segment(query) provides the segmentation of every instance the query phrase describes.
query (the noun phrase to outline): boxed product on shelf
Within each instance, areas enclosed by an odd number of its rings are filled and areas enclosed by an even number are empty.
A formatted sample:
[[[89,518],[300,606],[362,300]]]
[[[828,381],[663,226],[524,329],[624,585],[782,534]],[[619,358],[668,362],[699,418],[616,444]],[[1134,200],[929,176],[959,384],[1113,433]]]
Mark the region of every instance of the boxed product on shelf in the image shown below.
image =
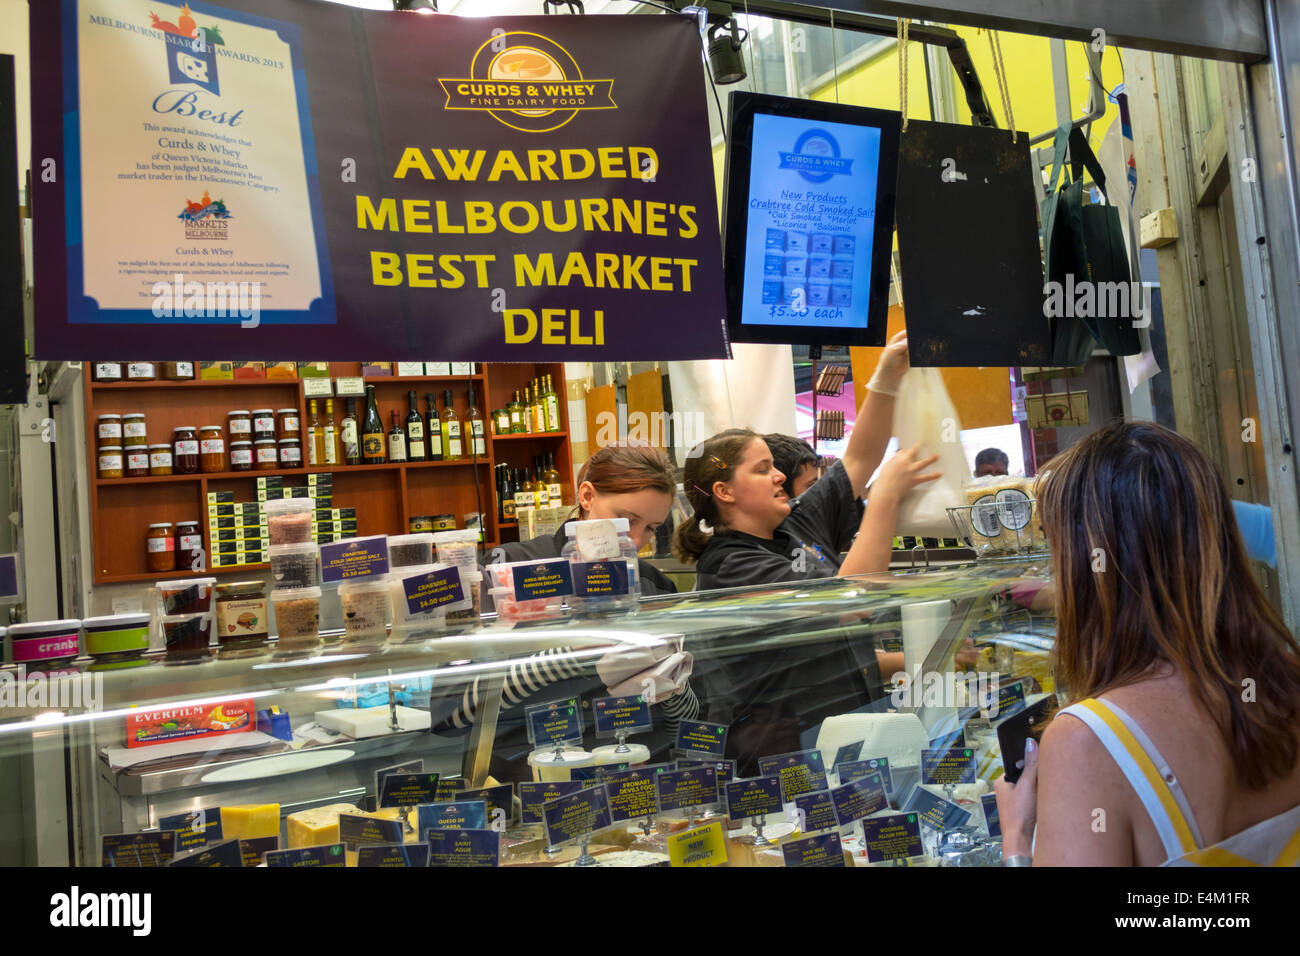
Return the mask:
[[[425,374],[428,376],[451,376],[451,367],[450,363],[440,362],[425,362]]]
[[[331,376],[330,367],[329,362],[297,362],[297,374],[299,378],[327,378]]]
[[[224,492],[208,492],[208,504],[234,504],[234,493],[229,491]]]
[[[293,362],[265,362],[265,372],[267,380],[294,380],[298,378],[297,363]]]
[[[362,377],[392,376],[393,373],[392,368],[393,363],[389,362],[364,362],[362,365]]]
[[[400,377],[418,377],[424,375],[424,363],[420,362],[397,362],[397,375]]]
[[[233,380],[233,362],[200,362],[199,379],[204,380]]]
[[[233,362],[233,379],[264,379],[266,376],[265,363],[261,362],[247,361]]]

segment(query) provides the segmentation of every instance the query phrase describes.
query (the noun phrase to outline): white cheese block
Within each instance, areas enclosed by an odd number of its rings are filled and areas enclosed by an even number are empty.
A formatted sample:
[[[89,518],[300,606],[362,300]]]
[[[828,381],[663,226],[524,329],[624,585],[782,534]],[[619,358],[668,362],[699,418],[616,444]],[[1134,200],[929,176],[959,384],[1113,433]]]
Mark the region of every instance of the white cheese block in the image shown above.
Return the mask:
[[[344,708],[314,713],[316,722],[327,729],[344,734],[357,740],[392,733],[390,708],[386,705],[356,709]],[[426,730],[430,727],[430,711],[396,705],[397,719],[401,731]]]
[[[920,752],[928,746],[929,740],[921,720],[914,714],[846,714],[829,717],[822,723],[815,745],[822,752],[824,760],[833,760],[839,747],[865,740],[861,753],[863,759],[887,757],[891,766],[917,766],[920,762]]]

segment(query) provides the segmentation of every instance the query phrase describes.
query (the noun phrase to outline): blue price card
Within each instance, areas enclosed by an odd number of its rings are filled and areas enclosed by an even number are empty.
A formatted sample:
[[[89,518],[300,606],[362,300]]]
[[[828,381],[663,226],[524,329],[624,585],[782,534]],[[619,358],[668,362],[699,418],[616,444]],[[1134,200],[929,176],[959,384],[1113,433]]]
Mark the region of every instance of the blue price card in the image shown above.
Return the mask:
[[[778,773],[782,780],[783,791],[785,800],[789,801],[799,794],[828,788],[821,754],[819,750],[808,750],[759,759],[760,772],[764,775]]]
[[[657,792],[655,777],[669,771],[666,765],[633,768],[608,775],[605,779],[604,786],[611,819],[615,823],[643,819],[658,813]]]
[[[482,800],[486,804],[487,824],[490,829],[503,829],[514,822],[514,789],[512,784],[507,783],[492,787],[463,791],[457,799],[464,800]]]
[[[353,538],[340,542],[320,545],[322,579],[326,584],[363,577],[387,574],[389,569],[387,536],[382,535],[363,538]]]
[[[347,849],[354,850],[363,845],[382,845],[403,842],[404,826],[402,820],[391,820],[353,814],[339,814],[339,837]]]
[[[874,813],[887,808],[888,802],[882,775],[878,773],[859,778],[830,791],[833,802],[838,825],[842,827],[847,826]]]
[[[785,867],[845,867],[845,863],[839,833],[832,832],[783,843],[782,850]]]
[[[862,821],[863,835],[863,844],[868,862],[875,863],[923,855],[919,816],[915,811],[869,818]]]
[[[260,838],[240,839],[240,848],[244,867],[256,867],[261,865],[265,854],[270,851],[280,850],[280,841],[278,835]]]
[[[641,694],[636,696],[596,698],[593,702],[593,712],[596,731],[598,736],[606,737],[651,730],[653,726],[649,704]]]
[[[996,794],[982,794],[980,799],[985,818],[986,830],[991,837],[1001,837],[1000,818],[996,800]]]
[[[222,839],[222,833],[220,811],[218,807],[209,807],[167,816],[159,818],[159,829],[176,831],[176,841],[175,848],[177,852],[187,852],[205,847]]]
[[[436,867],[499,867],[500,837],[496,830],[468,829],[429,830],[427,834],[428,856],[428,865]]]
[[[612,825],[604,786],[597,786],[584,789],[549,802],[543,805],[543,820],[549,845],[554,846],[580,839],[587,835]]]
[[[357,867],[403,868],[408,867],[428,867],[429,844],[390,844],[362,846],[358,850]]]
[[[0,554],[0,605],[19,602],[22,598],[18,568],[19,555],[15,553]]]
[[[215,868],[220,867],[243,867],[244,862],[239,839],[228,839],[187,854],[174,857],[167,865],[173,867]]]
[[[865,741],[858,742],[845,745],[837,749],[834,759],[832,763],[832,767],[838,767],[840,764],[859,760],[862,748]]]
[[[801,833],[813,833],[818,831],[836,828],[839,824],[837,820],[835,805],[829,790],[822,790],[797,796],[794,799],[795,811],[799,818],[799,828]]]
[[[939,830],[950,829],[965,825],[971,816],[970,812],[950,801],[934,794],[917,785],[913,790],[904,809],[918,814],[922,823],[933,829]]]
[[[716,770],[710,765],[663,772],[655,777],[660,812],[668,812],[715,804],[718,800],[718,784]]]
[[[582,598],[614,597],[629,594],[628,566],[626,560],[616,559],[607,561],[577,562],[571,564],[573,592],[575,596]]]
[[[581,782],[584,787],[603,785],[610,774],[624,771],[630,769],[630,763],[599,765],[573,768],[570,772],[570,779]]]
[[[381,779],[378,804],[380,808],[404,807],[437,802],[439,798],[439,775],[435,773],[398,773],[386,772]]]
[[[940,733],[939,735],[930,739],[930,750],[951,750],[957,748],[963,748],[967,746],[963,727],[957,727]]]
[[[780,813],[783,805],[782,785],[779,775],[774,774],[763,777],[742,779],[729,783],[725,786],[729,819],[733,821],[743,821],[751,817],[766,816]]]
[[[685,769],[696,766],[713,766],[716,772],[719,786],[719,801],[723,813],[727,812],[727,800],[725,788],[726,784],[735,778],[735,761],[730,759],[711,760],[696,758],[680,758],[675,760],[673,764],[669,769]]]
[[[434,802],[441,803],[455,801],[463,791],[467,782],[462,778],[444,778],[437,782]]]
[[[100,863],[104,867],[159,867],[167,865],[175,855],[176,831],[162,830],[145,833],[117,834],[104,835],[101,839],[102,854]]]
[[[543,821],[542,809],[544,804],[581,790],[583,787],[581,781],[531,782],[524,781],[517,784],[521,807],[522,823],[539,823]]]
[[[566,596],[574,593],[573,578],[569,560],[559,559],[528,565],[518,565],[514,567],[512,577],[516,601],[544,599],[557,596]]]
[[[454,566],[403,578],[402,583],[408,613],[412,615],[424,614],[437,609],[460,610],[465,608],[471,600],[462,584],[459,567]]]
[[[423,758],[416,758],[402,763],[379,769],[375,771],[375,793],[380,807],[385,806],[382,802],[383,784],[384,779],[389,773],[412,774],[423,772],[424,766]],[[423,803],[432,801],[419,801]]]
[[[526,708],[527,725],[530,740],[536,748],[572,741],[581,741],[583,735],[582,718],[577,699],[555,701]]]
[[[865,776],[878,772],[883,776],[887,794],[893,792],[892,779],[888,758],[884,757],[878,757],[848,762],[836,767],[841,785]]]
[[[458,800],[454,802],[428,804],[417,807],[418,832],[423,834],[430,829],[487,829],[486,801],[481,800]]]
[[[1017,680],[1006,685],[997,687],[996,706],[988,706],[986,716],[990,719],[1003,719],[1013,715],[1025,706],[1026,694],[1025,680]],[[989,704],[994,703],[990,699]]]
[[[945,750],[925,749],[921,751],[922,785],[942,785],[970,783],[975,782],[974,752],[971,748],[959,747]]]
[[[724,757],[725,749],[728,725],[694,720],[681,720],[676,745],[677,749],[688,753]]]
[[[317,867],[346,867],[346,857],[344,843],[331,844],[294,849],[278,850],[267,852],[264,857],[267,867],[289,867],[294,868]]]

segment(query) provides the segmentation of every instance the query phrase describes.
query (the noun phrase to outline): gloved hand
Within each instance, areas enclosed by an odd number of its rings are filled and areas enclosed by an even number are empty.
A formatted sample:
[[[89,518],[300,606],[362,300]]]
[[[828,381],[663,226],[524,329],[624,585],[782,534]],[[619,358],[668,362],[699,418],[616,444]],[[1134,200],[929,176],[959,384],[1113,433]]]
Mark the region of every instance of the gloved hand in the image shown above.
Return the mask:
[[[910,367],[906,329],[894,334],[887,344],[868,383],[868,390],[892,396],[897,396],[904,375]]]
[[[612,696],[645,695],[650,704],[671,698],[685,687],[693,668],[693,655],[682,650],[683,640],[679,637],[645,646],[622,644],[612,646],[596,664],[598,674]]]

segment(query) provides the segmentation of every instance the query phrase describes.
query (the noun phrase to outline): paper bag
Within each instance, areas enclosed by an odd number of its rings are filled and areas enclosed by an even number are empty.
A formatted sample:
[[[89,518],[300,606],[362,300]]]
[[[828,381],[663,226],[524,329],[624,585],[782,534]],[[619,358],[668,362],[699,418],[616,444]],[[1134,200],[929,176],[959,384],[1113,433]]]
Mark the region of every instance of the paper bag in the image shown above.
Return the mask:
[[[894,422],[900,450],[921,443],[920,459],[938,453],[939,459],[928,471],[940,471],[943,477],[914,488],[901,502],[894,534],[936,538],[953,537],[955,532],[946,509],[965,505],[963,483],[969,470],[960,439],[960,421],[937,367],[913,367],[905,374],[896,401]]]

